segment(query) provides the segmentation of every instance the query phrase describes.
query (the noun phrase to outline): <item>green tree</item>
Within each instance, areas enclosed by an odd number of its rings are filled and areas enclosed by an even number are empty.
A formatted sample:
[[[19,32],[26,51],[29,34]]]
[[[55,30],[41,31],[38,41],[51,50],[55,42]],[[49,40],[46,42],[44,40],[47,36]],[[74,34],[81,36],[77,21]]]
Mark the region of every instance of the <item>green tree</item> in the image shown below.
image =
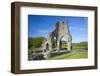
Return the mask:
[[[35,38],[28,38],[28,47],[29,49],[34,48],[32,49],[36,48],[39,48],[40,47],[42,43],[45,38],[43,37],[39,37]]]

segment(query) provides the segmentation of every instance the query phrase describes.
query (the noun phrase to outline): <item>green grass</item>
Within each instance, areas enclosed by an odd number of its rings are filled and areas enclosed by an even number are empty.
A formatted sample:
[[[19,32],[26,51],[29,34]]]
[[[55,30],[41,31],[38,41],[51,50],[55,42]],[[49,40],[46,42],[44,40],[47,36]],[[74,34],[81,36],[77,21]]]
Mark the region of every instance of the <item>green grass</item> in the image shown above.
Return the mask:
[[[76,50],[85,49],[86,50],[88,46],[86,45],[84,45],[80,44],[82,45],[77,44],[73,44],[72,46],[72,50]],[[67,48],[67,44],[64,44],[60,47],[64,48]]]
[[[84,58],[88,58],[88,56],[85,52],[84,54],[82,53],[71,53],[69,54],[65,54],[53,57],[48,58],[48,60],[49,60],[62,59],[77,59]]]

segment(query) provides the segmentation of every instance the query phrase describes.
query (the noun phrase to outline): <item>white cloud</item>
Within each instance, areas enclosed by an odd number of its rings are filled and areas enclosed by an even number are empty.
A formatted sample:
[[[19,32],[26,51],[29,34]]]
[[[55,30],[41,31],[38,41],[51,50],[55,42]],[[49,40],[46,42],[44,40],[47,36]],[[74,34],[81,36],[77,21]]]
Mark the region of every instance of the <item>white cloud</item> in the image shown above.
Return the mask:
[[[50,31],[45,29],[43,30],[39,29],[35,30],[39,33],[48,33]]]
[[[70,30],[74,30],[85,31],[87,29],[85,28],[81,28],[69,27]]]

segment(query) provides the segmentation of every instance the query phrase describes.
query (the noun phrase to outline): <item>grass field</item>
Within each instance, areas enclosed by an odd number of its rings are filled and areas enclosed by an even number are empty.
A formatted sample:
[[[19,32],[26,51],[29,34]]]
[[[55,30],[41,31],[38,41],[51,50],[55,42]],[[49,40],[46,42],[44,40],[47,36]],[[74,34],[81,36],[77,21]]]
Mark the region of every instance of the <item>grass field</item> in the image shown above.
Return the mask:
[[[78,50],[82,49],[87,50],[88,49],[88,45],[86,44],[81,43],[81,44],[78,43],[74,44],[73,42],[72,46],[72,50]],[[67,48],[67,44],[63,44],[62,47],[63,48]]]
[[[88,57],[87,53],[68,53],[70,54],[65,54],[53,57],[48,58],[48,60],[52,60],[61,59],[77,59],[84,58],[88,58]]]

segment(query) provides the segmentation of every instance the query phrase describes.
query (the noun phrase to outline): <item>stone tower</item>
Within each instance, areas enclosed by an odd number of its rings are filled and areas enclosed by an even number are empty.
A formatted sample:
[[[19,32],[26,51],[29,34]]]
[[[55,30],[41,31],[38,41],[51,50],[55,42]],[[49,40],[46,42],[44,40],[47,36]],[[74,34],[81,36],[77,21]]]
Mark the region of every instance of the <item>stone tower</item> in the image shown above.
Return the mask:
[[[72,48],[72,37],[70,33],[69,27],[67,23],[68,22],[61,21],[59,21],[56,23],[55,30],[51,32],[49,32],[47,40],[44,41],[42,45],[42,48],[46,50],[47,50],[47,48],[48,46],[48,50],[53,50],[52,43],[53,45],[53,39],[56,38],[56,41],[57,45],[56,49],[59,50],[61,49],[61,39],[64,37],[65,38],[67,42],[66,41],[67,45],[67,49],[65,50],[71,50]]]
[[[72,45],[72,37],[69,30],[68,24],[65,22],[57,22],[56,25],[56,29],[54,30],[56,30],[57,44],[57,49],[60,50],[61,45],[60,41],[61,42],[62,37],[64,37],[66,39],[68,47],[67,46],[67,50],[71,50],[71,45],[72,47],[71,43]]]

